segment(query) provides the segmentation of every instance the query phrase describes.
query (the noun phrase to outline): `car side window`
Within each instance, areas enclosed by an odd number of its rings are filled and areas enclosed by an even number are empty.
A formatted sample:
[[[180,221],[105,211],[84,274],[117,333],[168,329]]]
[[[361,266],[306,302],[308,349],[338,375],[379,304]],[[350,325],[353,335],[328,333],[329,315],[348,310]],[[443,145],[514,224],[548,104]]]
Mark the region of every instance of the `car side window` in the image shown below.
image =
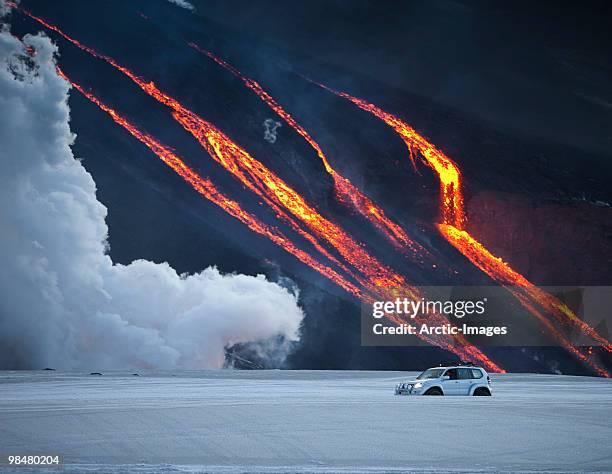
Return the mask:
[[[457,369],[458,373],[458,378],[461,379],[471,379],[472,377],[472,372],[470,369],[464,368],[459,368]]]
[[[458,376],[457,369],[448,369],[445,374],[447,376],[451,379],[449,380],[457,380],[458,378]]]
[[[472,378],[478,379],[483,377],[482,373],[480,370],[476,369],[471,369],[472,374]]]

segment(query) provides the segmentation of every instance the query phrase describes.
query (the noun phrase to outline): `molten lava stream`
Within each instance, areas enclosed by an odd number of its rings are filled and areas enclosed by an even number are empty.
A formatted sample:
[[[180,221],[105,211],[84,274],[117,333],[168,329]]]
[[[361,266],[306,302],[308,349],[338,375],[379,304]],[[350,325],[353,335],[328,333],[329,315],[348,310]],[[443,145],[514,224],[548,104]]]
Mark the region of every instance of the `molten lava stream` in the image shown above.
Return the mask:
[[[176,102],[172,102],[173,115],[200,143],[210,153],[212,157],[239,178],[244,185],[255,192],[262,191],[277,204],[285,208],[319,236],[327,241],[360,273],[365,276],[365,280],[355,277],[362,282],[368,293],[387,298],[390,289],[400,287],[405,288],[407,294],[418,300],[421,296],[417,289],[406,284],[404,278],[397,274],[370,255],[342,229],[334,223],[322,216],[297,193],[266,167],[215,127]],[[474,346],[469,343],[463,336],[459,335],[455,339],[461,344],[453,344],[452,338],[442,337],[436,339],[436,345],[451,350],[462,358],[475,358],[494,371],[503,371]],[[432,324],[445,324],[449,321],[441,315],[432,315],[428,321]]]
[[[13,5],[25,14],[45,27],[55,32],[80,49],[97,58],[103,60],[124,74],[132,80],[147,93],[163,104],[176,110],[175,105],[179,110],[183,110],[177,102],[157,89],[153,82],[147,83],[138,76],[128,69],[120,65],[111,57],[100,53],[66,34],[58,27],[49,23],[43,19],[22,8]],[[273,209],[277,216],[283,220],[292,228],[315,247],[319,252],[335,264],[354,280],[365,286],[368,284],[352,272],[342,263],[320,244],[316,238],[307,232],[293,219],[265,194],[246,183],[246,177],[242,176],[241,181],[257,194]],[[229,171],[236,173],[235,175],[241,174],[237,167]]]
[[[343,258],[365,277],[364,284],[367,294],[385,294],[387,289],[400,287],[412,292],[413,298],[418,298],[419,294],[417,290],[406,285],[404,278],[397,274],[370,255],[341,228],[322,216],[288,185],[214,126],[186,108],[173,98],[163,93],[151,82],[147,82],[128,69],[118,64],[113,58],[99,53],[67,35],[56,26],[52,25],[27,11],[20,9],[27,15],[44,26],[56,32],[76,46],[97,58],[102,59],[134,81],[141,89],[161,103],[173,109],[172,116],[189,132],[193,135],[215,160],[229,171],[247,187],[266,200],[270,200],[279,206],[286,209],[314,232],[333,246]],[[453,345],[449,349],[462,358],[472,357],[481,362],[484,366],[493,371],[504,371],[482,352],[461,337],[459,346]],[[446,337],[436,338],[436,344],[442,347],[447,347],[451,344]],[[111,109],[106,110],[115,119],[116,113]],[[437,315],[442,321],[447,322],[445,318]],[[179,169],[186,165],[181,162]]]
[[[449,200],[448,196],[443,195],[443,224],[452,226],[459,230],[464,230],[471,240],[476,243],[491,257],[484,257],[494,264],[497,258],[491,254],[462,228],[466,220],[463,208],[463,199],[460,186],[460,173],[457,165],[404,122],[374,106],[366,102],[344,94],[350,100],[359,105],[362,109],[367,110],[383,120],[399,134],[410,148],[415,147],[438,174],[443,187],[449,185],[455,196]],[[597,332],[573,313],[569,308],[553,296],[546,293],[538,288],[517,272],[506,266],[507,271],[488,271],[487,274],[501,283],[509,285],[518,285],[524,287],[527,294],[552,315],[561,324],[572,324],[605,348],[609,352],[611,348],[610,342],[600,336]],[[453,224],[446,218],[449,214],[462,217],[459,221],[459,225]],[[447,212],[444,206],[450,202],[454,208],[452,213]],[[449,233],[442,232],[445,238],[449,239]]]
[[[184,163],[172,150],[149,135],[141,131],[91,93],[84,90],[82,86],[69,79],[65,73],[58,68],[58,73],[83,95],[101,109],[110,115],[113,120],[150,149],[167,165],[178,174],[197,192],[249,227],[253,231],[264,236],[298,259],[358,298],[362,296],[361,290],[326,266],[321,264],[305,252],[296,247],[292,242],[277,229],[266,225],[246,211],[237,202],[232,200],[221,193],[208,178],[203,178]]]
[[[149,148],[166,164],[177,173],[199,193],[245,224],[252,230],[265,236],[301,261],[328,278],[358,298],[370,300],[371,296],[362,294],[360,290],[344,279],[331,269],[319,263],[309,255],[299,249],[288,239],[276,229],[265,225],[241,208],[239,204],[220,193],[209,179],[203,178],[192,170],[171,150],[149,135],[142,132],[111,108],[103,103],[91,93],[86,91],[78,84],[71,80],[58,67],[58,73],[68,81],[82,94],[101,109],[109,114],[112,119]],[[500,372],[505,372],[501,368],[487,358],[476,348],[460,337],[456,342],[451,338],[434,338],[422,336],[425,341],[448,350],[464,358],[473,358],[480,361],[489,369]],[[396,317],[391,319],[398,324],[406,322]],[[446,320],[438,316],[439,321],[432,321],[443,325]],[[384,289],[379,288],[379,296],[384,293]]]
[[[274,201],[298,218],[315,233],[330,243],[343,257],[348,262],[367,279],[362,282],[368,293],[387,298],[390,289],[401,287],[414,299],[420,299],[420,294],[417,289],[406,284],[404,278],[395,273],[369,254],[342,229],[334,223],[322,216],[297,193],[272,172],[214,126],[174,101],[172,105],[174,118],[200,142],[203,147],[208,150],[212,157],[239,178],[244,185],[255,192],[262,191]],[[504,371],[491,361],[478,349],[461,336],[456,336],[459,345],[451,342],[452,338],[441,337],[436,339],[436,345],[451,350],[462,358],[475,358],[494,371]],[[440,315],[431,315],[429,323],[444,325],[448,320]],[[148,83],[148,90],[155,94],[157,89],[151,89],[152,85]]]
[[[414,299],[420,299],[420,292],[415,288],[407,285],[403,277],[397,274],[370,255],[341,228],[321,215],[296,192],[277,176],[214,126],[174,101],[172,105],[174,118],[201,143],[213,158],[234,174],[247,187],[261,196],[267,196],[299,219],[316,234],[330,243],[342,256],[350,264],[367,279],[356,277],[370,294],[387,297],[389,289],[401,287]],[[436,339],[438,346],[451,350],[462,358],[475,358],[492,370],[499,372],[503,370],[491,361],[478,349],[461,336],[456,336],[461,345],[451,343],[452,338],[441,337]],[[429,323],[440,324],[448,323],[447,319],[440,315],[431,316]],[[148,84],[148,89],[155,94],[157,89],[151,89],[152,84]]]
[[[406,123],[372,104],[343,92],[337,91],[326,86],[306,78],[311,82],[331,92],[352,102],[360,108],[374,115],[389,125],[400,137],[408,147],[411,161],[416,170],[416,165],[414,151],[419,151],[426,163],[438,175],[440,182],[440,201],[442,222],[462,229],[465,222],[465,216],[463,206],[463,197],[461,191],[461,174],[456,164],[433,145],[420,135]]]
[[[189,110],[173,98],[160,91],[153,82],[147,82],[128,69],[118,64],[113,58],[99,53],[67,35],[57,27],[22,9],[26,14],[46,27],[56,32],[76,46],[95,57],[102,59],[134,81],[139,87],[149,95],[173,110],[173,116],[187,131],[193,135],[215,160],[231,173],[244,185],[266,201],[285,209],[312,231],[332,245],[344,259],[365,276],[372,287],[405,287],[405,280],[371,256],[341,228],[322,216],[293,189],[213,125]]]
[[[564,325],[571,324],[600,344],[609,353],[612,349],[610,343],[576,315],[565,305],[556,298],[538,288],[506,264],[499,266],[500,259],[492,254],[463,229],[466,219],[463,207],[463,197],[461,191],[461,176],[457,165],[405,122],[372,104],[343,92],[336,91],[324,85],[311,81],[323,88],[354,103],[360,108],[376,116],[396,131],[409,148],[411,160],[414,160],[414,150],[418,151],[427,163],[438,175],[441,185],[441,203],[442,225],[438,226],[443,236],[475,265],[497,282],[509,289],[513,286],[521,286],[526,295],[519,297],[515,290],[510,290],[528,311],[541,321],[547,318],[534,307],[540,306],[559,323]],[[559,340],[570,352],[583,361],[585,356],[566,340]],[[609,373],[590,360],[588,364],[598,372]],[[553,335],[562,335],[556,330]]]
[[[199,52],[205,55],[237,77],[304,139],[316,153],[321,160],[327,173],[332,176],[339,200],[343,204],[348,204],[377,228],[393,245],[399,251],[404,252],[408,251],[410,257],[422,263],[424,257],[433,258],[425,248],[410,238],[404,229],[386,216],[385,212],[346,178],[339,174],[332,166],[320,146],[302,126],[266,91],[254,80],[245,76],[237,69],[209,51],[203,49],[196,44],[192,42],[190,46]]]
[[[214,159],[229,171],[246,186],[268,202],[272,202],[285,208],[308,226],[330,242],[348,262],[368,278],[369,283],[374,287],[384,286],[391,287],[405,286],[403,278],[395,274],[371,257],[341,229],[318,214],[313,208],[306,204],[302,197],[262,164],[257,161],[215,127],[181,105],[178,101],[163,93],[151,82],[147,82],[128,69],[120,65],[111,57],[98,52],[66,34],[61,29],[24,9],[17,7],[25,14],[50,30],[54,31],[79,48],[97,58],[102,59],[134,81],[141,89],[161,103],[173,109],[173,117],[205,147]]]
[[[609,372],[575,347],[551,322],[544,314],[534,306],[538,305],[549,310],[553,315],[562,309],[557,305],[563,306],[564,310],[574,318],[578,319],[579,325],[571,319],[565,319],[561,322],[566,326],[570,323],[581,328],[583,332],[602,345],[605,350],[610,351],[610,345],[607,340],[598,335],[593,329],[581,320],[568,308],[552,296],[539,289],[515,271],[501,259],[493,255],[481,244],[471,237],[469,233],[449,225],[439,225],[440,232],[444,235],[446,239],[475,265],[510,291],[519,301],[528,310],[540,321],[561,344],[564,348],[583,362],[587,364],[601,376],[610,377]]]

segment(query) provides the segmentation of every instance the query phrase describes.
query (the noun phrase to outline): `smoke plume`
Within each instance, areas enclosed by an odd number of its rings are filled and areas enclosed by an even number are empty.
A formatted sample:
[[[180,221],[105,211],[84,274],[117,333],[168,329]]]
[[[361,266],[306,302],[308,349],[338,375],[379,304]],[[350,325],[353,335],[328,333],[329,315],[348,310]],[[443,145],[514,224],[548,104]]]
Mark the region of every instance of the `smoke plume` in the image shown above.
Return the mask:
[[[223,275],[214,267],[192,275],[178,275],[170,265],[138,260],[126,266],[113,263],[108,253],[106,217],[107,209],[96,199],[96,188],[92,177],[72,154],[71,145],[75,137],[69,128],[68,84],[56,74],[54,58],[56,48],[47,37],[26,35],[21,42],[4,27],[0,34],[0,161],[3,165],[0,171],[0,261],[0,369],[53,367],[64,368],[102,368],[125,367],[163,368],[217,368],[223,365],[226,346],[271,339],[296,340],[303,314],[297,303],[297,296],[261,276]]]
[[[169,2],[174,4],[185,9],[193,11],[195,10],[195,8],[189,1],[185,0],[168,0]]]
[[[263,122],[264,128],[264,139],[271,144],[275,144],[277,137],[277,129],[283,125],[281,123],[272,119],[268,118]]]

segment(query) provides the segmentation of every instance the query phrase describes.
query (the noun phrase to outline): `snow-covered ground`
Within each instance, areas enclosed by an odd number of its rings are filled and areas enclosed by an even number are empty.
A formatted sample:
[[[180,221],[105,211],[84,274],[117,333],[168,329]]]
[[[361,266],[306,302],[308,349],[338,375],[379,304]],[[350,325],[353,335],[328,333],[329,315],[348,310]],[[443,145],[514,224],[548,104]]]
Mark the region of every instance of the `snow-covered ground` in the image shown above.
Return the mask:
[[[394,397],[394,384],[414,374],[392,372],[236,371],[166,373],[106,373],[102,376],[56,372],[0,372],[0,454],[5,462],[8,454],[60,454],[68,472],[147,472],[151,471],[178,472],[290,472],[491,471],[612,471],[612,381],[594,378],[544,375],[493,375],[494,397]],[[14,472],[30,472],[19,466]]]

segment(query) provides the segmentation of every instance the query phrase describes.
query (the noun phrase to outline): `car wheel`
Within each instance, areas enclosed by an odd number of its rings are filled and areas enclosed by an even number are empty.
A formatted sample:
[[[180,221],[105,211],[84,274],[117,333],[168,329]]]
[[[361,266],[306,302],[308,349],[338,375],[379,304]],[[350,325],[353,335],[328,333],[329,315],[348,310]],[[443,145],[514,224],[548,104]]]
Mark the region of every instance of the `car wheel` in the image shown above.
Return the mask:
[[[487,388],[483,387],[479,387],[474,391],[473,396],[491,396],[491,393]]]
[[[423,395],[432,395],[441,396],[443,395],[442,391],[438,388],[434,388],[436,387],[430,389]]]

